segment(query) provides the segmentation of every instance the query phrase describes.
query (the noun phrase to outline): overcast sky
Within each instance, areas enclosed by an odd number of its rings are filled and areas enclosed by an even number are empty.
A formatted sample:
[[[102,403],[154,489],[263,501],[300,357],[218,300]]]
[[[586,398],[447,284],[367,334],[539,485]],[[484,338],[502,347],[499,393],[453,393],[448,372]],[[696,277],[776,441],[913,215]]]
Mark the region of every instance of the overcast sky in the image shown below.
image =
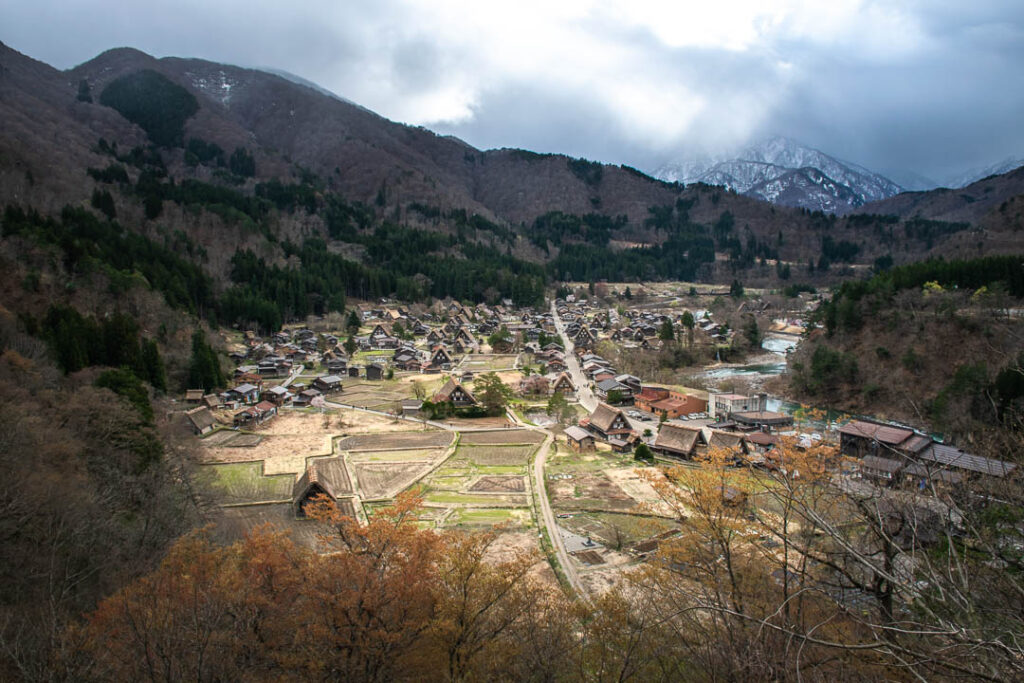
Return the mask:
[[[770,135],[783,135],[881,172],[912,171],[940,180],[951,174],[1024,153],[1024,0],[932,0],[871,2],[858,0],[715,0],[660,2],[649,0],[423,0],[315,0],[291,2],[252,0],[90,0],[0,0],[0,41],[58,68],[70,68],[111,47],[132,46],[156,56],[181,56],[280,69],[299,75],[389,118],[453,134],[480,148],[517,147],[630,164],[647,170],[687,154],[731,148]]]

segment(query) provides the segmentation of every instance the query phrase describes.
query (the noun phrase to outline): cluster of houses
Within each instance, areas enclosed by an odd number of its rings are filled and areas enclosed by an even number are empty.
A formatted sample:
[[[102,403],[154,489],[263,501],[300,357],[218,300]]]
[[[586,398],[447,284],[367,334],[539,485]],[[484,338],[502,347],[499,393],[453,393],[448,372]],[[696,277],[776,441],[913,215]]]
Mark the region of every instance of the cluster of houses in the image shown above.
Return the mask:
[[[925,489],[959,486],[972,479],[986,478],[1003,479],[1013,476],[1017,469],[1016,464],[971,454],[908,428],[854,419],[840,428],[840,453],[857,460],[861,477],[886,486],[902,486]]]

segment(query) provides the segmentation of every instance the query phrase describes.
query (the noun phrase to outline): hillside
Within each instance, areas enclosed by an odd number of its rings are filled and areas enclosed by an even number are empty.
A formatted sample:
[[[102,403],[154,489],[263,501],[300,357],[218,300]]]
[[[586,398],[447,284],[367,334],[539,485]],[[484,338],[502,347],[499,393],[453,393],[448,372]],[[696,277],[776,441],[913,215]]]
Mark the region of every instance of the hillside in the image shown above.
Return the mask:
[[[504,297],[535,304],[548,285],[559,280],[699,280],[773,287],[795,281],[827,286],[875,267],[971,248],[980,253],[1017,251],[1016,209],[977,211],[1016,191],[1015,175],[982,181],[1006,186],[989,196],[981,189],[968,219],[948,211],[924,220],[901,203],[940,204],[940,195],[908,193],[839,218],[825,212],[779,206],[714,185],[666,183],[630,168],[514,149],[480,151],[458,140],[389,121],[357,105],[274,74],[198,60],[152,57],[126,47],[109,51],[65,73],[60,71],[0,46],[0,200],[55,216],[66,206],[85,207],[158,244],[171,246],[210,277],[214,296],[207,304],[217,322],[266,325],[343,305],[344,296],[454,297],[476,301]],[[846,190],[810,167],[758,184],[760,193],[780,197],[800,186],[824,188],[850,199]]]
[[[1021,345],[1024,323],[1016,313],[1024,296],[1024,256],[1008,256],[956,261],[932,261],[896,268],[866,282],[846,283],[817,313],[823,328],[812,333],[793,358],[790,392],[801,399],[839,410],[901,421],[981,449],[983,443],[989,457],[1007,457],[998,448],[1021,427],[1024,404]]]

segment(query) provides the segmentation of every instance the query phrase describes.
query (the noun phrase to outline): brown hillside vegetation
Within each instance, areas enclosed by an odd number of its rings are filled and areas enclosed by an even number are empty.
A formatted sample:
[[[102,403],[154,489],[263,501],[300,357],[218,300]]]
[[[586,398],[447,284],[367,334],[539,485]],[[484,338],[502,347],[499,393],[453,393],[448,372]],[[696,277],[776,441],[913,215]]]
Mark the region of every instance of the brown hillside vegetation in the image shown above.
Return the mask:
[[[174,443],[162,425],[158,430],[143,423],[135,409],[111,391],[91,386],[97,372],[87,371],[65,379],[48,362],[42,342],[19,333],[5,310],[0,322],[0,409],[4,418],[0,422],[0,568],[0,678],[7,680],[43,680],[50,676],[56,631],[132,578],[152,568],[172,541],[193,526],[198,516],[183,479],[184,473],[174,452],[163,445]]]
[[[871,300],[846,314],[857,319],[853,329],[840,323],[832,336],[818,332],[799,348],[791,362],[792,392],[810,402],[848,412],[898,420],[930,429],[967,444],[990,448],[989,457],[1017,459],[1017,454],[1005,452],[1004,433],[999,424],[1009,407],[1001,405],[996,383],[1000,373],[1020,373],[1024,321],[1017,314],[1007,315],[1008,308],[1020,305],[1003,293],[947,291],[936,286],[898,292],[888,301]]]
[[[963,521],[954,529],[937,514],[925,525],[922,510],[943,510],[968,500],[879,493],[870,487],[836,491],[821,466],[836,456],[829,449],[797,450],[786,443],[778,455],[786,470],[744,472],[729,465],[726,453],[712,453],[697,467],[672,468],[650,481],[683,526],[681,536],[663,541],[655,558],[608,592],[574,604],[536,584],[530,569],[539,559],[522,553],[492,558],[493,534],[438,533],[412,524],[419,502],[408,494],[361,526],[325,502],[317,511],[325,554],[299,549],[284,536],[265,529],[230,547],[215,546],[200,533],[176,544],[160,568],[107,599],[84,623],[62,634],[62,655],[52,666],[76,679],[257,680],[345,678],[362,681],[553,680],[876,680],[883,677],[1016,679],[1022,672],[1019,647],[1011,638],[1021,627],[1019,575],[983,559],[999,552],[994,521],[980,527]],[[953,537],[970,539],[969,553]],[[914,550],[930,549],[911,562]]]

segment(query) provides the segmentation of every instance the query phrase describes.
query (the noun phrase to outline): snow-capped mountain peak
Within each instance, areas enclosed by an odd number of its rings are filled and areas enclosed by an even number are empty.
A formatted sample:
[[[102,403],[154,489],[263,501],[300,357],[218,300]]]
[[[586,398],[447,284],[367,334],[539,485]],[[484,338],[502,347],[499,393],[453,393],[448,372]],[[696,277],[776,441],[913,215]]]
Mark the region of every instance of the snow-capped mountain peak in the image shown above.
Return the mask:
[[[785,137],[775,136],[726,155],[715,157],[705,156],[666,164],[653,173],[658,178],[686,183],[699,182],[725,186],[737,192],[785,205],[837,213],[848,212],[868,202],[886,198],[902,191],[900,186],[888,179],[858,165],[842,161]]]

